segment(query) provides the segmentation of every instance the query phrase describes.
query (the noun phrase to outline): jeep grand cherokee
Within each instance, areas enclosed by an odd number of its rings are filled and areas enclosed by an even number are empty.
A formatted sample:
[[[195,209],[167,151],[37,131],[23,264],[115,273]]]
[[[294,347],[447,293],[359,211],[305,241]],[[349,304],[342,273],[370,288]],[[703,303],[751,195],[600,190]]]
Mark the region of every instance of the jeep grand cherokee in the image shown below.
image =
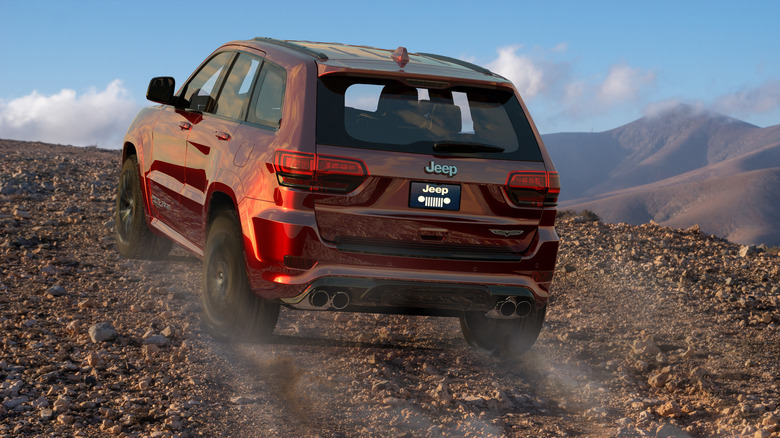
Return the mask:
[[[554,226],[560,179],[524,104],[511,82],[487,69],[447,56],[337,44],[257,38],[227,43],[212,53],[177,91],[172,77],[156,77],[150,83],[146,98],[161,105],[142,109],[125,135],[116,205],[116,243],[122,255],[134,258],[164,258],[174,242],[204,260],[202,301],[204,320],[216,336],[225,338],[270,336],[282,305],[293,309],[459,316],[465,340],[471,345],[494,352],[521,353],[532,346],[543,324],[558,247]]]

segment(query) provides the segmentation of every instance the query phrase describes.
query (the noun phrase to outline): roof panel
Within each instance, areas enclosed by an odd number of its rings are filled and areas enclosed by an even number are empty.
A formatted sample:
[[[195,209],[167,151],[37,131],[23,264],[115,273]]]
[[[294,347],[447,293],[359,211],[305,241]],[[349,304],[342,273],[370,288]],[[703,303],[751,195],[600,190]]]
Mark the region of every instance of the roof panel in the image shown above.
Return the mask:
[[[378,60],[391,62],[391,55],[394,50],[376,48],[367,46],[356,46],[337,43],[327,43],[307,41],[298,41],[290,40],[289,42],[302,46],[310,50],[325,54],[329,60],[353,61],[362,60]],[[437,66],[443,66],[459,68],[470,68],[462,64],[450,62],[442,59],[409,52],[410,63]]]
[[[367,46],[348,45],[339,43],[306,41],[302,40],[277,40],[269,38],[255,38],[256,41],[279,45],[311,56],[320,64],[338,69],[348,69],[386,71],[398,71],[400,67],[390,58],[394,50],[383,49]],[[482,80],[503,82],[507,80],[482,67],[454,58],[439,55],[423,53],[409,53],[409,62],[402,71],[410,73],[414,71],[418,74],[429,74],[448,75],[475,80]]]

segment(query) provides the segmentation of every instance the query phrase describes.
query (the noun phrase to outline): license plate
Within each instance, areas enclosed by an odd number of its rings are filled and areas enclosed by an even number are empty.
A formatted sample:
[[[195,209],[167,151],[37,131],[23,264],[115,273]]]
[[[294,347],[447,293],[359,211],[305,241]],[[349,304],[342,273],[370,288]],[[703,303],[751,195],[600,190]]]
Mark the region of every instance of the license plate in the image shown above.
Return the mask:
[[[427,183],[425,182],[411,182],[409,203],[409,207],[414,208],[420,208],[458,211],[460,206],[461,185]]]

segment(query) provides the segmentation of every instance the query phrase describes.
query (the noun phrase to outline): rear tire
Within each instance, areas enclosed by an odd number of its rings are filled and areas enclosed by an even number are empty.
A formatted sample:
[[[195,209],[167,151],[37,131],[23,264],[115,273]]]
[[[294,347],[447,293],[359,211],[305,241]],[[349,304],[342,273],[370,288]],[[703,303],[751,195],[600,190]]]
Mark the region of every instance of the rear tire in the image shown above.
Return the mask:
[[[544,322],[547,306],[537,309],[525,318],[515,319],[499,319],[487,318],[483,312],[466,312],[461,315],[460,320],[463,335],[469,345],[488,352],[492,354],[513,356],[522,354],[529,350],[536,340]]]
[[[129,258],[158,260],[166,257],[172,248],[172,242],[156,234],[148,227],[146,214],[140,181],[139,168],[136,156],[131,154],[124,162],[117,187],[115,217],[115,239],[118,250],[124,256]]]
[[[211,224],[209,228],[204,261],[202,303],[205,323],[215,337],[224,340],[264,340],[272,334],[279,316],[279,304],[265,300],[255,295],[250,289],[246,271],[243,243],[243,235],[234,210],[226,210],[218,215]]]

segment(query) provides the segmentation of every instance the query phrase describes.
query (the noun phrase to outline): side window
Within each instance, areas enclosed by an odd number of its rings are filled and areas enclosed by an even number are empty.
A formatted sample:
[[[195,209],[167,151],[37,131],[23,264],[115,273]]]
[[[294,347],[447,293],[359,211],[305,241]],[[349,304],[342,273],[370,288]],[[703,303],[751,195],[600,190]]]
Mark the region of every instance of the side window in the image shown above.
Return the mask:
[[[235,119],[240,118],[246,102],[248,101],[251,85],[260,64],[259,60],[248,55],[241,53],[230,71],[220,94],[217,100],[215,114]]]
[[[219,78],[233,54],[230,52],[222,52],[207,62],[185,87],[183,97],[188,102],[187,108],[195,111],[208,112],[212,112],[215,104],[218,91],[216,87]]]
[[[286,74],[283,69],[267,62],[263,65],[253,96],[248,113],[247,121],[266,126],[274,129],[278,129],[281,119],[286,80]]]

